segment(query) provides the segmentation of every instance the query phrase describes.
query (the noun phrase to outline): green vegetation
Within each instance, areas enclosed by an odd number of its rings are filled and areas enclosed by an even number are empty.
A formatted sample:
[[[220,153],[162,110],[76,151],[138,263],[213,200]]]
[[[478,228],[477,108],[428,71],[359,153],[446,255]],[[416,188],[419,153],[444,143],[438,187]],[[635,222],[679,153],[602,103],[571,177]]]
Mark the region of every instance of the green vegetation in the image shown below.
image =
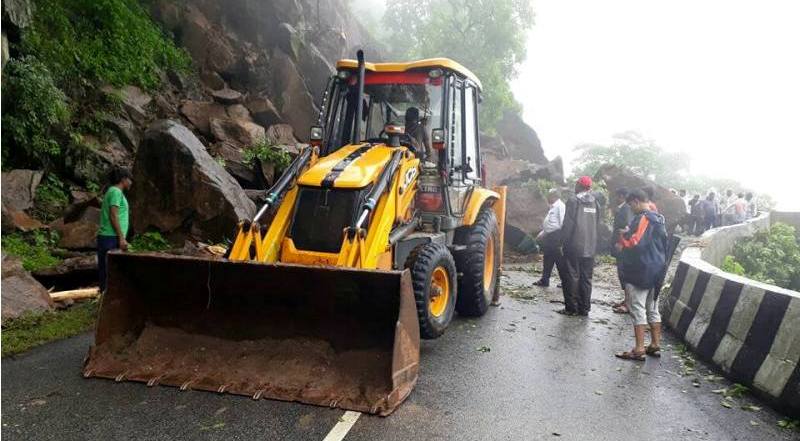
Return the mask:
[[[11,46],[16,58],[10,60],[3,71],[2,157],[4,168],[29,167],[68,174],[71,168],[64,165],[64,156],[69,154],[66,147],[81,143],[81,133],[96,133],[106,130],[101,123],[103,115],[121,110],[121,98],[100,91],[100,85],[109,84],[116,86],[133,85],[155,90],[161,83],[159,72],[169,69],[184,70],[191,64],[188,55],[173,44],[150,19],[142,4],[135,0],[34,0],[35,12],[32,24],[23,30],[19,42]]]
[[[550,190],[557,187],[557,185],[554,181],[546,179],[538,179],[535,181],[535,185],[537,188],[539,193],[543,199],[546,199]]]
[[[34,215],[38,218],[48,222],[57,218],[70,201],[66,189],[66,185],[54,173],[48,173],[37,188],[34,200],[35,206],[34,211]]]
[[[23,34],[22,43],[23,52],[37,55],[57,77],[60,85],[67,88],[77,87],[81,88],[90,83],[109,83],[116,86],[135,85],[148,89],[153,89],[160,85],[159,70],[172,68],[182,70],[189,66],[189,56],[173,44],[151,20],[141,4],[135,0],[37,0],[33,26]]]
[[[529,0],[390,0],[383,20],[386,30],[385,45],[390,49],[392,58],[405,59],[448,57],[460,63],[474,72],[482,82],[484,100],[480,116],[481,128],[491,132],[505,110],[519,111],[519,104],[514,100],[509,83],[516,75],[516,67],[525,59],[527,32],[533,24],[533,12]]]
[[[1,334],[2,344],[2,357],[23,352],[37,346],[53,341],[70,337],[91,330],[94,324],[99,302],[95,300],[85,302],[79,303],[65,310],[24,315],[16,319],[4,321]]]
[[[3,70],[3,96],[2,135],[4,147],[2,153],[4,167],[10,166],[10,149],[5,147],[8,142],[19,147],[19,156],[16,161],[18,165],[43,164],[47,165],[53,163],[62,153],[61,143],[57,140],[63,139],[68,130],[68,125],[71,115],[65,94],[57,87],[47,67],[33,56],[10,60]]]
[[[157,231],[150,231],[136,236],[131,242],[128,249],[133,252],[164,251],[171,248],[171,244]]]
[[[58,237],[57,233],[46,230],[38,230],[28,233],[14,233],[2,236],[2,248],[3,252],[21,258],[24,269],[29,271],[33,271],[54,266],[61,262],[62,259],[52,254],[52,249],[55,248],[58,241]]]
[[[726,256],[723,266],[723,270],[743,275],[752,279],[794,290],[800,290],[800,246],[794,227],[781,223],[776,223],[767,231],[760,231],[750,238],[743,239],[734,245],[732,256]],[[742,272],[736,272],[739,268]]]
[[[253,165],[256,159],[260,160],[260,161],[273,164],[278,171],[284,169],[291,163],[291,158],[289,154],[281,149],[269,144],[264,138],[257,143],[245,149],[243,155],[244,162],[249,165]]]
[[[729,255],[725,256],[721,269],[726,272],[738,275],[743,276],[745,275],[745,271],[741,264],[738,263],[733,256]]]

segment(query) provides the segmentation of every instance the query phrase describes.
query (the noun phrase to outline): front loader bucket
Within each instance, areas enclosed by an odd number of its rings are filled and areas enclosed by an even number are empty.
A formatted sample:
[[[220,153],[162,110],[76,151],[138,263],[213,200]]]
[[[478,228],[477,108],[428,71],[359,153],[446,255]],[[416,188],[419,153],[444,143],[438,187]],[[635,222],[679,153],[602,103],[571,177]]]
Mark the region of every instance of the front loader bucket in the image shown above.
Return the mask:
[[[364,270],[243,262],[169,255],[112,253],[108,255],[108,287],[101,304],[95,340],[84,365],[84,376],[134,381],[194,389],[306,403],[388,415],[408,396],[417,381],[419,356],[419,332],[409,272]]]

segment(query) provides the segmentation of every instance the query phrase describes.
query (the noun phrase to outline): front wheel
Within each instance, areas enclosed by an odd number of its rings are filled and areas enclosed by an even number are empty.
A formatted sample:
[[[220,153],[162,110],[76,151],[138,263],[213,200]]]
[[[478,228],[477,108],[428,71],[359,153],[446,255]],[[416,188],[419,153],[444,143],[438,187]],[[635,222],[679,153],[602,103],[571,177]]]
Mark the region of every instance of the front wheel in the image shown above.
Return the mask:
[[[499,250],[499,234],[496,216],[493,210],[487,207],[480,211],[474,224],[459,232],[460,242],[466,248],[457,254],[457,269],[462,273],[460,291],[456,308],[459,314],[466,316],[482,316],[487,311],[497,287],[501,257],[497,254]]]
[[[433,339],[442,335],[452,319],[455,310],[456,296],[456,269],[455,262],[449,250],[444,245],[433,243],[427,243],[416,248],[409,256],[405,265],[411,272],[412,281],[420,328],[421,337],[427,339]]]

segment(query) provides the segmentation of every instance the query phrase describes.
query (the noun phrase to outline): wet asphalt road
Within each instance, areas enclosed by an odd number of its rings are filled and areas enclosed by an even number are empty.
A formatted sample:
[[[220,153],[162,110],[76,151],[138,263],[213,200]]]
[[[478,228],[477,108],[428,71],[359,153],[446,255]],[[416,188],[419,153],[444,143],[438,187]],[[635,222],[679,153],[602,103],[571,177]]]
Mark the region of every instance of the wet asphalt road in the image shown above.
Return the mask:
[[[800,433],[779,429],[775,422],[783,417],[752,397],[739,398],[731,410],[720,405],[721,396],[712,392],[730,385],[725,381],[707,378],[710,369],[698,363],[697,374],[686,375],[676,343],[668,337],[666,343],[675,345],[660,358],[641,364],[614,359],[612,352],[630,348],[631,333],[626,317],[612,313],[607,303],[614,295],[613,275],[609,267],[596,276],[595,305],[589,318],[569,318],[554,313],[561,292],[555,288],[544,290],[529,286],[536,278],[524,267],[507,266],[503,304],[480,319],[456,319],[443,338],[422,343],[420,379],[411,397],[389,418],[362,415],[344,439],[349,440],[770,440],[798,440]],[[203,392],[181,392],[176,389],[82,378],[79,371],[92,336],[85,335],[41,347],[15,358],[2,359],[2,435],[9,440],[175,440],[322,440],[344,413],[340,410]],[[745,404],[763,407],[757,411],[742,410]],[[691,383],[697,377],[699,388]]]

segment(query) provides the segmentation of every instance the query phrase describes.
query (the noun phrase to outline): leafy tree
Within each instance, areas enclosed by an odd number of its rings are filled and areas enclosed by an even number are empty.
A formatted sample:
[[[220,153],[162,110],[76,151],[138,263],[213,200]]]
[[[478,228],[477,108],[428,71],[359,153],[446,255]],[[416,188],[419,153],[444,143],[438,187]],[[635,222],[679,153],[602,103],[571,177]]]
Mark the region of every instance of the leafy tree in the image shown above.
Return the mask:
[[[505,109],[519,110],[519,104],[514,100],[509,81],[517,74],[516,68],[526,55],[526,32],[533,24],[533,11],[529,0],[390,0],[383,21],[387,30],[386,46],[390,49],[393,57],[405,59],[444,57],[453,59],[473,71],[480,79],[483,85],[483,104],[480,115],[482,128],[492,130]]]
[[[573,162],[573,170],[576,175],[586,175],[593,176],[603,164],[613,164],[623,166],[640,176],[649,178],[667,186],[675,186],[683,180],[682,175],[688,171],[689,163],[689,156],[684,153],[674,153],[665,151],[652,140],[635,131],[627,131],[613,136],[611,144],[607,145],[590,143],[578,145],[574,148],[580,154]]]

